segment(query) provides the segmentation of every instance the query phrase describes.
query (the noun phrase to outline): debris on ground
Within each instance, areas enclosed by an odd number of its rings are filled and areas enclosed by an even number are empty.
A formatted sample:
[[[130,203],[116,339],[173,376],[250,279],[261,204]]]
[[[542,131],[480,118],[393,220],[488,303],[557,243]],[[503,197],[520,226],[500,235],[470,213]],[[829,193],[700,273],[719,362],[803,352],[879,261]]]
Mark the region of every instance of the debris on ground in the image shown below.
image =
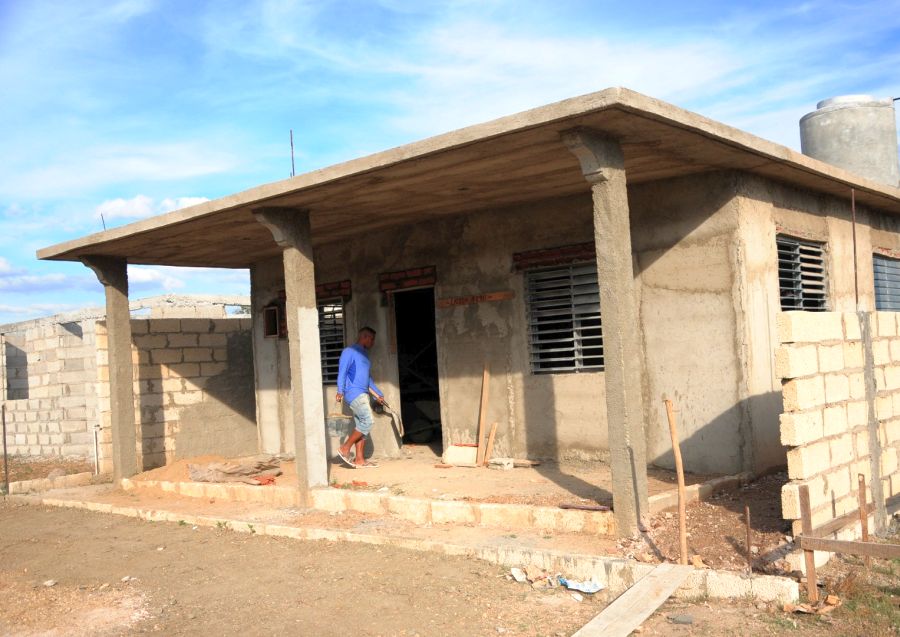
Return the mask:
[[[252,485],[273,484],[275,477],[281,475],[282,471],[280,467],[281,459],[277,456],[266,454],[262,454],[236,462],[213,462],[205,464],[187,464],[188,472],[191,480],[197,482],[209,482],[220,483],[239,482]]]

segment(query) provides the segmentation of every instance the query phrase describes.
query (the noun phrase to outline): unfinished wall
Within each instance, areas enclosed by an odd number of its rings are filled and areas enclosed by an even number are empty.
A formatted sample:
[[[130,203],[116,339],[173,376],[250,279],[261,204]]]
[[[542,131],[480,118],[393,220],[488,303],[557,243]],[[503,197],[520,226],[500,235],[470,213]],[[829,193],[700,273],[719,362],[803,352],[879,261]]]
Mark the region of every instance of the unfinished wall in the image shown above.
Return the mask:
[[[790,447],[787,455],[789,483],[782,489],[782,507],[784,518],[794,520],[794,533],[800,532],[799,485],[809,485],[813,528],[858,508],[858,475],[864,475],[868,486],[867,501],[874,501],[880,489],[883,500],[900,493],[900,337],[899,314],[890,312],[838,313],[787,312],[778,315],[778,334],[781,344],[776,353],[776,370],[783,383],[784,412],[781,417],[781,441]],[[858,522],[839,534],[840,539],[859,538]],[[827,560],[827,554],[817,553],[817,562]]]
[[[161,466],[181,458],[209,454],[235,456],[257,453],[258,437],[255,421],[255,404],[250,323],[248,318],[214,319],[131,319],[134,367],[135,419],[139,429],[140,455],[144,469]],[[97,361],[99,406],[102,429],[101,450],[101,465],[107,468],[111,452],[107,343],[105,323],[97,323]]]
[[[751,459],[745,456],[751,423],[742,406],[744,378],[739,350],[736,260],[734,248],[738,226],[735,176],[730,173],[716,173],[655,182],[630,188],[629,195],[632,218],[632,240],[640,286],[640,312],[645,362],[645,409],[648,461],[661,466],[675,468],[663,399],[669,398],[676,404],[682,453],[687,471],[710,473],[736,473],[746,469]]]
[[[389,403],[399,405],[397,356],[391,345],[394,327],[387,296],[378,290],[378,274],[424,266],[436,266],[435,299],[459,297],[499,291],[513,291],[513,299],[437,309],[436,329],[444,442],[475,442],[483,366],[487,362],[491,377],[487,421],[498,422],[496,454],[553,458],[562,455],[597,458],[606,451],[605,399],[602,373],[532,375],[530,370],[523,277],[513,266],[513,253],[593,241],[592,203],[586,187],[585,195],[462,216],[447,217],[363,237],[353,241],[315,246],[317,283],[351,279],[353,295],[344,308],[347,344],[351,343],[359,327],[369,324],[379,332],[371,355],[373,379],[385,391]],[[264,394],[275,384],[286,392],[286,377],[277,370],[277,345],[259,334],[254,334],[258,360],[257,385]],[[283,269],[278,259],[254,266],[254,315],[280,288]],[[379,453],[396,454],[396,443],[387,418],[378,418],[372,438]],[[260,396],[260,418],[275,418],[279,411],[275,399],[264,414]],[[334,386],[325,386],[326,412],[334,410]]]
[[[93,458],[93,427],[97,420],[96,386],[95,318],[91,316],[63,316],[0,326],[0,375],[7,414],[7,445],[9,454],[27,456],[65,456]]]

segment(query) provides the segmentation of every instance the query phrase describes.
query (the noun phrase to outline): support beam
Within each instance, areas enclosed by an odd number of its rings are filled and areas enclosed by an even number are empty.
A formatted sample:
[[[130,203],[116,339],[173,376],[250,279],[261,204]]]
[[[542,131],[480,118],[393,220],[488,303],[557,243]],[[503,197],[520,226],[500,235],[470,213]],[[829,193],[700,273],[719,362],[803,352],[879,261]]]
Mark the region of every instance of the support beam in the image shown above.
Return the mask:
[[[122,258],[99,256],[88,256],[80,260],[93,271],[104,287],[106,303],[106,324],[108,336],[108,346],[113,473],[115,481],[135,475],[139,470],[138,466],[134,395],[133,384],[132,342],[128,293],[127,262]]]
[[[263,208],[254,211],[255,218],[271,231],[276,242],[283,249],[287,324],[290,359],[291,387],[291,400],[295,438],[295,457],[298,483],[302,504],[310,506],[310,488],[328,485],[320,343],[315,288],[313,253],[308,211],[284,208]]]
[[[591,185],[593,200],[594,230],[602,315],[606,389],[606,403],[614,511],[620,536],[631,536],[643,528],[643,522],[649,514],[647,489],[646,450],[642,388],[643,364],[632,260],[630,221],[623,154],[618,142],[601,136],[591,130],[577,129],[562,133],[562,141],[579,160],[584,177]]]

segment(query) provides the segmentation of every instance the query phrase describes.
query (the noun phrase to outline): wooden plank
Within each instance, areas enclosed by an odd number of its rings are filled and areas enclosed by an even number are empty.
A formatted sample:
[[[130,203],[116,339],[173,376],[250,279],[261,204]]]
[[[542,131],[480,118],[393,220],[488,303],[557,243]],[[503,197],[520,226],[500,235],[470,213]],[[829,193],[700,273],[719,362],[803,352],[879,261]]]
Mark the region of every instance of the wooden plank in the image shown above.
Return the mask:
[[[806,570],[808,602],[812,603],[816,603],[818,599],[817,578],[814,553],[812,549],[804,548],[804,554]],[[812,530],[810,501],[808,485],[803,484],[799,488],[799,501],[801,512],[801,518],[802,532],[804,535],[809,534]]]
[[[670,432],[675,462],[678,485],[678,506],[679,522],[680,564],[686,565],[688,561],[688,554],[686,524],[686,504],[685,481],[679,440],[674,412],[674,406],[671,400],[665,399],[665,404]]]
[[[867,506],[867,499],[866,482],[864,474],[858,474],[858,495],[859,507],[858,511],[861,527],[861,540],[864,542],[869,542]],[[865,566],[867,570],[871,567],[871,560],[870,556],[865,556]]]
[[[498,424],[496,421],[492,424],[490,431],[487,444],[485,455],[483,462],[483,466],[488,466],[489,463],[492,456],[495,437],[496,432]]]
[[[573,635],[573,637],[626,637],[657,610],[684,581],[693,570],[693,567],[666,563],[659,565],[616,599],[599,614]]]
[[[835,553],[851,554],[858,556],[867,556],[885,559],[900,559],[900,545],[892,544],[884,544],[869,542],[835,540],[823,538],[808,537],[800,535],[800,547],[806,551],[825,551]]]
[[[477,442],[478,446],[477,450],[476,465],[481,466],[484,462],[484,440],[485,422],[487,406],[489,375],[487,363],[484,364],[480,409],[477,432]]]
[[[832,520],[816,528],[811,533],[804,533],[809,537],[825,537],[843,529],[850,524],[859,520],[859,510],[850,512]],[[875,507],[874,503],[869,503],[866,508],[866,514],[869,515],[875,511]]]

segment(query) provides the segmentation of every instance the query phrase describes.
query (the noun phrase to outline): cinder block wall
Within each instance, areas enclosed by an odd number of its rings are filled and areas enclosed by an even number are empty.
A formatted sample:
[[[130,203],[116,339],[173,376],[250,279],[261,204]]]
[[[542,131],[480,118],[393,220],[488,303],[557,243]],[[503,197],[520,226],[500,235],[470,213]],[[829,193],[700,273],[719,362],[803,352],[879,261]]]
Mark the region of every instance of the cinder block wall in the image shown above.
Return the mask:
[[[33,456],[77,456],[88,458],[93,456],[93,426],[97,422],[96,393],[95,317],[70,320],[35,320],[3,327],[0,334],[0,379],[6,412],[8,453],[12,455]]]
[[[900,314],[891,312],[849,313],[786,312],[779,315],[777,322],[780,343],[775,356],[776,374],[782,381],[784,411],[780,421],[781,443],[790,447],[787,456],[789,483],[782,488],[782,507],[784,518],[793,520],[794,534],[800,533],[799,486],[805,484],[809,487],[813,528],[858,508],[858,474],[866,477],[868,503],[873,501],[872,492],[873,480],[880,484],[884,500],[900,493],[900,339]],[[855,523],[836,536],[840,539],[859,538],[860,524]],[[827,553],[817,553],[817,562],[827,560]],[[874,390],[866,393],[867,376]],[[861,320],[869,324],[868,330],[861,330]]]
[[[138,427],[139,465],[146,469],[162,466],[180,458],[209,454],[233,456],[257,453],[258,449],[252,355],[250,336],[251,322],[250,318],[221,318],[217,319],[132,319],[132,357],[134,368],[135,419]],[[99,410],[102,429],[101,444],[101,469],[111,470],[111,440],[109,395],[108,343],[105,322],[98,322],[96,327]]]

